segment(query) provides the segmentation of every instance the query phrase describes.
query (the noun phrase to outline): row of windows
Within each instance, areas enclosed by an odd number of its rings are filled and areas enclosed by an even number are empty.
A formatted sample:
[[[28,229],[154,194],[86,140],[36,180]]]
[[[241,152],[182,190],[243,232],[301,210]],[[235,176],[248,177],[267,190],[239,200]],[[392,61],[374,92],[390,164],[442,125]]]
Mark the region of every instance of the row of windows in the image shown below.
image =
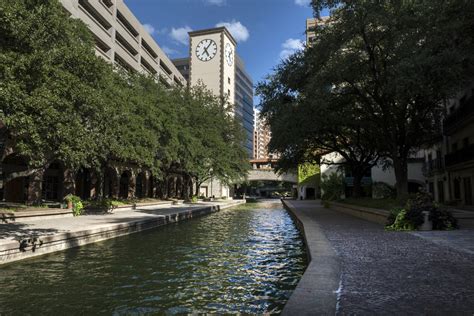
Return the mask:
[[[98,24],[108,31],[112,28],[112,25],[90,4],[88,0],[79,0],[79,4]],[[116,31],[115,37],[116,41],[133,57],[137,60],[138,51],[134,46],[127,41],[123,35]],[[131,36],[138,40],[139,33],[118,9],[117,11],[117,20]],[[158,55],[144,39],[141,39],[141,46],[145,52],[147,52],[153,59],[157,59]],[[96,43],[96,47],[101,51],[107,54],[111,48],[96,36],[95,35]],[[169,76],[173,75],[171,70],[161,59],[159,62],[160,66]],[[153,73],[156,73],[148,62],[143,63],[145,68]],[[113,4],[108,0],[101,0],[109,9]]]

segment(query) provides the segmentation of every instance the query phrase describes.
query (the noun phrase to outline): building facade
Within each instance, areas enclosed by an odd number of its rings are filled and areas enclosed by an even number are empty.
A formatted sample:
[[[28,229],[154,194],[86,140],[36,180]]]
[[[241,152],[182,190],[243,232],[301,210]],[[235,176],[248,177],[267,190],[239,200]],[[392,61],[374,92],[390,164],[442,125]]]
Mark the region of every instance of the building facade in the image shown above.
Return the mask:
[[[315,39],[316,33],[315,28],[319,25],[324,25],[328,23],[329,21],[329,16],[324,16],[326,17],[314,18],[310,18],[306,19],[306,44],[307,46],[311,46]]]
[[[253,82],[250,76],[245,70],[245,66],[242,59],[236,53],[235,86],[235,113],[242,123],[246,136],[246,140],[245,147],[251,159],[253,152],[253,148],[254,120],[255,120],[253,104]]]
[[[474,209],[474,104],[474,84],[471,85],[458,94],[457,97],[449,101],[446,106],[446,116],[443,121],[442,128],[443,134],[433,146],[425,150],[425,162],[423,168],[423,172],[426,178],[426,188],[434,197],[437,202],[449,204],[456,206]]]
[[[265,159],[278,158],[269,154],[268,147],[271,137],[271,133],[269,127],[267,126],[262,118],[260,118],[260,112],[255,109],[254,114],[255,119],[254,124],[253,150],[253,159]]]
[[[92,33],[95,40],[95,51],[98,56],[127,70],[133,70],[152,75],[168,86],[175,84],[182,85],[186,85],[186,80],[139,21],[125,4],[123,0],[61,0],[62,5],[70,13],[72,17],[82,20],[88,27]]]

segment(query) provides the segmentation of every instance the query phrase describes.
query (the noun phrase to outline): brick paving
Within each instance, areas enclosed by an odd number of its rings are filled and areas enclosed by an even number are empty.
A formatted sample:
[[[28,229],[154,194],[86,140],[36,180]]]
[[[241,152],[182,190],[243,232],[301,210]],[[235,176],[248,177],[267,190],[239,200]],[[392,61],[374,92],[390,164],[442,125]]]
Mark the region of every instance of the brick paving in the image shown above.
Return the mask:
[[[294,206],[303,211],[318,223],[337,254],[341,267],[341,287],[339,292],[337,314],[344,315],[365,315],[369,314],[400,315],[474,315],[474,254],[471,249],[474,242],[474,230],[463,230],[452,232],[413,233],[384,231],[382,226],[328,209],[324,209],[318,201],[292,201]]]

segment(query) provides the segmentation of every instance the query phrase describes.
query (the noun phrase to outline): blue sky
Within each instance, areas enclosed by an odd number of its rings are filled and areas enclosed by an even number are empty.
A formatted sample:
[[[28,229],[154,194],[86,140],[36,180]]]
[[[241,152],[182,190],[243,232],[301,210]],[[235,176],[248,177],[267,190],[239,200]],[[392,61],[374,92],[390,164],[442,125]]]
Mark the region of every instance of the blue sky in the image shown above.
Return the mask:
[[[305,36],[305,19],[313,16],[312,10],[309,6],[310,0],[125,0],[126,4],[140,21],[144,24],[160,46],[171,58],[187,57],[188,51],[188,44],[187,31],[204,29],[222,25],[227,26],[238,43],[237,52],[243,58],[247,70],[252,77],[255,84],[269,74],[280,60],[302,46]]]

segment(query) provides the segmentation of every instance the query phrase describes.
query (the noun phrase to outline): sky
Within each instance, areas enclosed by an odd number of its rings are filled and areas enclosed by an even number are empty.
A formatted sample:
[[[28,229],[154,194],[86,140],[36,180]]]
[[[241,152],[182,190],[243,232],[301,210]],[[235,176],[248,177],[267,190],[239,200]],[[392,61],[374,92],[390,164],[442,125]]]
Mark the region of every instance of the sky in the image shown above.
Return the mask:
[[[247,72],[251,75],[254,85],[265,78],[280,61],[295,51],[302,48],[305,37],[305,19],[314,16],[309,4],[311,0],[125,0],[126,4],[154,38],[158,44],[170,58],[188,57],[189,51],[187,33],[192,30],[206,29],[224,25],[228,28],[237,42],[237,52],[245,62]],[[258,105],[258,98],[254,98],[254,104]]]

